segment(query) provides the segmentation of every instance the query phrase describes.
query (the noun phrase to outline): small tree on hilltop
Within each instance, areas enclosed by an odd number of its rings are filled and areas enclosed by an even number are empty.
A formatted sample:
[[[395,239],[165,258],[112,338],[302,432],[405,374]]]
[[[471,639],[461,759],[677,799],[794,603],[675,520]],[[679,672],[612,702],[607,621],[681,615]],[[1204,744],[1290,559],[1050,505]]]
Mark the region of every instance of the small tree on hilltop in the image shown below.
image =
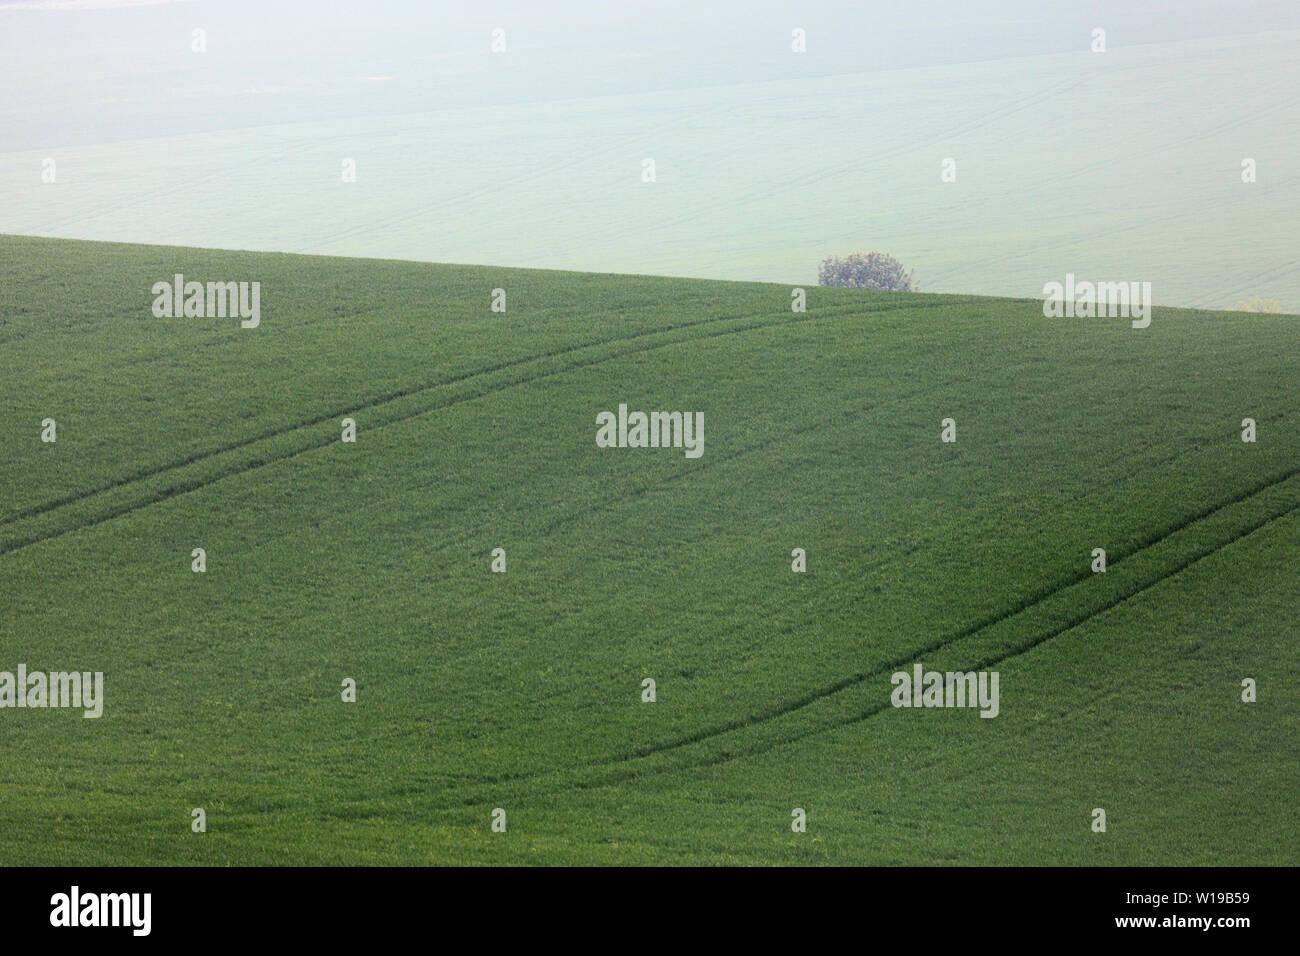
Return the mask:
[[[1262,313],[1281,313],[1282,309],[1279,301],[1275,299],[1268,299],[1258,296],[1254,296],[1249,299],[1240,301],[1233,307],[1233,311],[1257,312]]]
[[[829,256],[822,260],[819,270],[818,281],[819,285],[890,291],[914,291],[913,272],[906,270],[898,260],[884,252],[873,251],[866,253],[854,253],[843,257]]]

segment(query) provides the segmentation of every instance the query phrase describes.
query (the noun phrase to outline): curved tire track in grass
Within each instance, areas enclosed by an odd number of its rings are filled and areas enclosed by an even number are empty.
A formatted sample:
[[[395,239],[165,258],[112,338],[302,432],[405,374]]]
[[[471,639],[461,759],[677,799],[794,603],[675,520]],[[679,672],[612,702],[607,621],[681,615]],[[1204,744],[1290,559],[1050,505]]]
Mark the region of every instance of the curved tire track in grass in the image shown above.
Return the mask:
[[[208,460],[212,458],[303,429],[316,426],[345,415],[438,388],[456,384],[534,361],[540,361],[574,351],[622,341],[632,341],[641,337],[714,322],[749,317],[735,316],[709,319],[651,330],[634,336],[612,338],[572,345],[556,351],[509,360],[421,386],[389,392],[366,400],[360,404],[335,409],[288,425],[266,429],[254,435],[151,468],[139,470],[129,475],[103,483],[89,490],[52,501],[26,507],[0,519],[0,527],[5,526],[61,508],[100,494]]]
[[[1300,511],[1300,500],[1295,503],[1252,523],[1223,541],[1198,548],[1193,556],[1182,560],[1170,570],[1125,589],[1122,594],[1064,624],[1041,633],[1013,649],[998,655],[982,659],[971,665],[961,667],[965,671],[976,671],[988,668],[1023,654],[1090,621],[1136,597],[1175,577],[1193,566],[1257,532],[1273,522]],[[874,706],[849,719],[839,721],[781,740],[758,745],[744,752],[695,764],[690,768],[711,766],[741,756],[751,756],[822,733],[858,723],[891,708],[891,704],[883,703]],[[873,676],[879,676],[915,661],[910,660],[883,668]],[[923,651],[913,656],[919,658],[927,652]]]
[[[700,769],[755,755],[868,719],[892,707],[886,699],[848,717],[821,721],[814,726],[696,760],[643,767],[631,765],[670,755],[693,746],[717,741],[727,735],[761,727],[832,698],[848,690],[911,665],[1028,613],[1096,577],[1088,570],[1058,584],[1037,591],[1003,611],[985,617],[938,641],[810,692],[789,703],[660,744],[639,748],[617,757],[573,765],[561,770],[477,778],[470,786],[490,787],[513,784],[547,784],[550,777],[568,773],[590,773],[587,779],[564,781],[545,792],[599,787],[650,774]],[[1078,627],[1140,595],[1280,519],[1300,511],[1300,482],[1281,503],[1265,510],[1265,515],[1236,528],[1225,538],[1221,534],[1206,544],[1192,546],[1190,555],[1120,586],[1118,593],[1016,643],[1003,653],[984,656],[976,663],[959,667],[964,671],[985,669],[1027,652]],[[1233,507],[1249,504],[1300,475],[1300,466],[1273,476],[1147,536],[1134,547],[1108,560],[1108,573],[1125,562],[1131,562],[1186,532],[1194,532],[1198,524],[1227,514]],[[485,801],[475,796],[448,806],[476,806]]]
[[[119,481],[76,497],[41,506],[36,512],[11,520],[10,524],[41,517],[116,490],[126,489],[267,441],[272,441],[361,412],[527,365],[557,359],[574,352],[665,335],[683,329],[694,329],[726,322],[744,322],[755,314],[718,317],[675,325],[630,336],[617,337],[506,362],[436,382],[390,393],[254,437]],[[643,352],[743,332],[853,316],[948,307],[961,302],[960,298],[936,303],[915,303],[874,307],[853,303],[802,314],[799,318],[750,324],[638,346],[526,376],[426,407],[418,408],[367,426],[371,430],[403,422],[431,412],[563,374]],[[86,529],[192,491],[197,491],[221,479],[248,473],[271,464],[327,447],[339,439],[332,430],[328,438],[235,464],[213,474],[200,476],[168,487],[141,500],[129,501],[68,527],[27,535],[0,545],[0,556]]]

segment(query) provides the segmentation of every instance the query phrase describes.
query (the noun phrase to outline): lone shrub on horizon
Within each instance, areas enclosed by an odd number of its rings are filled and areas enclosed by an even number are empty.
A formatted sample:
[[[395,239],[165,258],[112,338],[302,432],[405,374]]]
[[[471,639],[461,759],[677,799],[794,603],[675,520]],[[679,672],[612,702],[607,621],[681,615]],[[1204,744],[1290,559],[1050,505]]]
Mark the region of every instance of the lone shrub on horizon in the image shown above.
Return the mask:
[[[1282,309],[1279,301],[1275,299],[1267,299],[1257,295],[1249,299],[1240,301],[1234,305],[1232,311],[1238,311],[1264,313],[1281,313]]]
[[[883,252],[873,251],[866,253],[855,253],[845,256],[828,256],[821,261],[818,277],[819,285],[890,291],[914,291],[913,279],[914,271],[907,271],[897,259]]]

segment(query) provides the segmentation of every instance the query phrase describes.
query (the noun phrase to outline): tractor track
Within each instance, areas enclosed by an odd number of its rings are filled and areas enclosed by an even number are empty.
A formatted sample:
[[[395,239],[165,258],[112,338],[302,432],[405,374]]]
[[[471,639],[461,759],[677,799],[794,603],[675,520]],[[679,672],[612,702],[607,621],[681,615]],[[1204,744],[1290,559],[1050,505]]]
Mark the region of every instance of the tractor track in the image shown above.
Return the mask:
[[[9,525],[88,501],[101,494],[125,488],[250,447],[262,441],[270,441],[337,420],[341,416],[370,411],[390,403],[539,362],[545,362],[578,351],[632,342],[685,329],[696,329],[726,322],[742,322],[762,313],[752,313],[677,324],[631,336],[615,337],[505,362],[421,386],[395,391],[207,452],[178,463],[161,466],[77,496],[35,507],[20,517],[9,519]],[[564,374],[649,351],[750,331],[775,329],[822,320],[921,309],[948,307],[954,303],[946,301],[935,303],[921,303],[874,308],[857,305],[835,306],[804,314],[800,318],[750,324],[643,345],[537,373],[424,408],[406,412],[366,427],[372,430],[403,422],[432,412]],[[244,474],[334,444],[338,439],[333,433],[328,438],[238,464],[217,472],[174,485],[141,501],[131,502],[111,509],[91,519],[66,528],[16,539],[0,546],[0,556],[86,529],[188,493],[197,491],[223,479]]]
[[[592,779],[565,782],[548,792],[591,788],[654,774],[701,769],[764,753],[773,749],[863,721],[891,708],[886,700],[846,719],[831,721],[771,740],[758,742],[697,761],[656,767],[633,767],[629,765],[765,725],[829,699],[845,691],[908,666],[1025,613],[1093,577],[1090,570],[1032,594],[1001,611],[985,617],[940,640],[803,695],[788,704],[657,745],[640,748],[615,757],[572,765],[560,771],[550,770],[524,774],[481,777],[464,783],[486,787],[508,784],[544,783],[558,773],[597,772]],[[1149,590],[1280,519],[1300,510],[1299,501],[1240,528],[1228,538],[1196,548],[1193,555],[1151,577],[1141,578],[1110,599],[1032,637],[1007,652],[980,660],[962,670],[981,670],[1014,658],[1081,626]],[[1257,482],[1249,488],[1147,536],[1130,549],[1108,560],[1108,570],[1152,549],[1205,520],[1259,496],[1300,475],[1299,467]],[[477,806],[482,799],[466,799],[448,806]]]

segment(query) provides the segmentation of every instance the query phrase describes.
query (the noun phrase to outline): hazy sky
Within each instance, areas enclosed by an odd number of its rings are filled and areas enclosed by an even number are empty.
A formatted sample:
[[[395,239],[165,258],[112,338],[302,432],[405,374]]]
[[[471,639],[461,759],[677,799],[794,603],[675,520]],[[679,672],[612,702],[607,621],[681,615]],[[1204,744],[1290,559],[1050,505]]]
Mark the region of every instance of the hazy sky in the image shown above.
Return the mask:
[[[510,0],[372,0],[196,0],[187,3],[134,0],[0,0],[0,153],[197,131],[446,108],[850,73],[1078,50],[1093,26],[1105,26],[1111,47],[1202,37],[1300,28],[1300,4],[1292,0],[921,0],[776,2],[772,0]],[[808,54],[798,60],[788,54],[792,27],[808,31]],[[491,30],[505,29],[510,58],[490,56]],[[193,55],[190,36],[196,27],[207,30],[207,54]]]

